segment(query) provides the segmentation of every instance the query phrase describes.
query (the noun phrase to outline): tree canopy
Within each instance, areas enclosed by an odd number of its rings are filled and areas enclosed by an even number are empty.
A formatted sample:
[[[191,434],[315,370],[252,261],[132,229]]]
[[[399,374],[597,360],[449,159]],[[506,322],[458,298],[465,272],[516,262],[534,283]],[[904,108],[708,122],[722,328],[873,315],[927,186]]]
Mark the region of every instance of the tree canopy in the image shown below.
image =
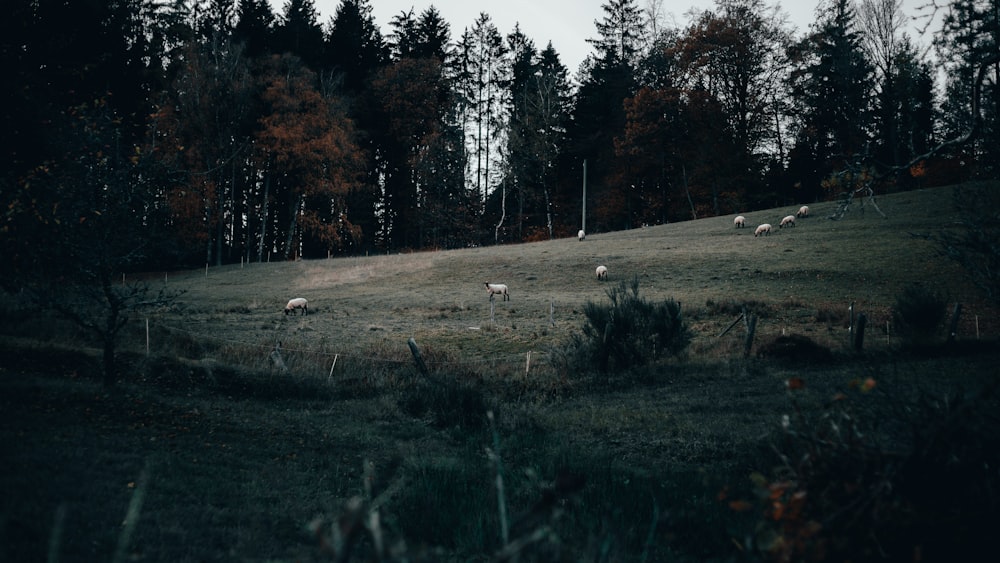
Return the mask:
[[[977,122],[969,108],[977,71],[997,56],[996,0],[960,0],[937,4],[944,27],[933,36],[911,36],[903,24],[909,17],[898,0],[817,1],[817,22],[801,34],[792,33],[778,4],[764,0],[717,0],[709,10],[692,11],[685,25],[664,21],[659,3],[606,0],[589,41],[594,50],[578,69],[566,69],[555,46],[526,36],[519,27],[501,31],[487,12],[468,22],[447,22],[436,8],[401,12],[382,30],[372,16],[372,0],[342,0],[327,22],[321,21],[313,0],[287,0],[276,13],[267,0],[202,0],[82,2],[11,0],[0,28],[0,54],[11,79],[0,97],[8,140],[0,169],[1,243],[10,263],[2,282],[11,288],[44,269],[31,249],[54,239],[99,249],[116,238],[96,230],[66,231],[67,223],[97,224],[95,194],[101,195],[100,217],[129,217],[106,224],[143,250],[140,256],[109,247],[117,269],[164,269],[200,265],[518,242],[576,234],[584,206],[593,232],[837,198],[844,189],[844,168],[882,171],[880,190],[899,190],[997,174],[998,67],[994,62],[982,81]],[[939,142],[968,131],[975,122],[973,142],[938,151],[908,169],[904,166]],[[102,131],[102,150],[81,150],[80,131]]]

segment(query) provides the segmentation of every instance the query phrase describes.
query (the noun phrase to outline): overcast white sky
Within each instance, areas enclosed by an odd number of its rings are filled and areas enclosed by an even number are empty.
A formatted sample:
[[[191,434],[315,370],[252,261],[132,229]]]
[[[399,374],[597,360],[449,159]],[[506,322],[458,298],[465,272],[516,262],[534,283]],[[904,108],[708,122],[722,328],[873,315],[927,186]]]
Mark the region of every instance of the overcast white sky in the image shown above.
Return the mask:
[[[507,0],[500,2],[493,0],[372,0],[371,4],[376,22],[384,34],[389,34],[391,18],[412,8],[417,16],[431,5],[436,7],[451,28],[452,40],[457,39],[465,28],[471,27],[481,12],[488,13],[500,33],[506,36],[518,22],[523,33],[534,41],[536,48],[543,49],[550,41],[572,77],[582,61],[592,50],[586,39],[598,37],[594,21],[604,20],[604,13],[601,7],[606,0]],[[716,6],[714,0],[662,0],[661,6],[667,21],[684,28],[689,21],[689,12],[693,8],[699,12]],[[807,31],[820,0],[778,0],[798,35]],[[314,0],[321,23],[325,28],[342,0]],[[927,0],[903,0],[903,11],[906,16],[917,15],[916,7],[925,4]],[[276,14],[280,14],[287,0],[270,0]],[[641,9],[647,6],[649,0],[638,0],[637,4]]]

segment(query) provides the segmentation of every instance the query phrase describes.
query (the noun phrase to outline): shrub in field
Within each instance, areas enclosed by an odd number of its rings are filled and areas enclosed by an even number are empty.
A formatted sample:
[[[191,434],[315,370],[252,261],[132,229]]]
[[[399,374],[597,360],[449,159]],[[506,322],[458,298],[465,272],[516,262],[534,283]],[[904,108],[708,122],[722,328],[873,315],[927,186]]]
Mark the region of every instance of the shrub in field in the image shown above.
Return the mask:
[[[783,417],[781,439],[774,447],[779,459],[771,477],[753,474],[758,502],[735,501],[730,505],[737,510],[760,510],[754,537],[747,538],[746,545],[768,559],[780,561],[835,561],[972,560],[991,549],[992,536],[1000,519],[1000,421],[996,415],[997,402],[996,385],[975,396],[940,397],[927,395],[887,412],[874,410],[875,379],[854,382],[852,393],[839,393],[819,412],[799,404],[794,395],[805,383],[795,377],[787,382],[793,396],[794,415]],[[891,401],[892,397],[878,396],[880,405]]]
[[[918,284],[914,284],[907,287],[902,294],[897,296],[892,313],[896,329],[913,344],[924,344],[930,341],[942,325],[946,312],[946,303],[943,297],[937,291]]]
[[[615,369],[622,370],[643,366],[667,356],[678,354],[686,348],[691,340],[691,334],[681,315],[680,304],[671,299],[656,304],[639,297],[638,280],[634,278],[630,285],[622,282],[606,291],[611,303],[597,303],[589,302],[583,307],[587,322],[583,328],[583,338],[578,340],[577,351],[592,361],[591,366],[595,367],[602,373],[607,373],[613,364]]]
[[[764,343],[760,346],[757,353],[758,357],[793,361],[805,365],[828,362],[834,358],[830,349],[815,342],[811,339],[802,335],[790,334],[792,335],[782,335]]]
[[[479,428],[485,425],[485,413],[489,410],[484,390],[472,383],[464,383],[452,377],[443,377],[437,376],[417,383],[412,389],[408,389],[399,403],[401,410],[414,417],[429,417],[435,427],[444,428],[457,426],[465,428]]]

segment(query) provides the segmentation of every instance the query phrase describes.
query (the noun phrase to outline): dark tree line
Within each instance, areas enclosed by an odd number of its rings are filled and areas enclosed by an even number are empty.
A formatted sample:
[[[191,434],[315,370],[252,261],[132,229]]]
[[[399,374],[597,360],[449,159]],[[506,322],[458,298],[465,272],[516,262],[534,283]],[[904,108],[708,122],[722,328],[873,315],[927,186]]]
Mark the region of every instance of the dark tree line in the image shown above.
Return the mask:
[[[504,34],[485,13],[458,32],[435,8],[398,13],[385,31],[375,24],[370,0],[343,0],[328,21],[320,21],[313,0],[287,0],[277,14],[266,0],[8,0],[0,31],[0,56],[9,77],[0,97],[5,138],[0,173],[5,284],[14,287],[28,277],[75,276],[65,256],[105,256],[102,267],[110,272],[515,242],[565,236],[580,228],[583,173],[586,162],[588,230],[612,230],[833,198],[850,188],[844,168],[890,171],[970,127],[969,90],[981,62],[997,55],[1000,25],[996,0],[953,0],[904,15],[901,0],[821,0],[815,25],[794,34],[777,5],[760,0],[720,0],[681,28],[667,26],[637,0],[606,0],[591,43],[594,50],[572,77],[551,42],[542,48],[516,28]],[[983,83],[982,121],[975,139],[884,177],[882,190],[906,189],[996,176],[1000,65],[992,64]],[[908,34],[910,18],[930,17],[934,8],[942,27],[933,37]]]

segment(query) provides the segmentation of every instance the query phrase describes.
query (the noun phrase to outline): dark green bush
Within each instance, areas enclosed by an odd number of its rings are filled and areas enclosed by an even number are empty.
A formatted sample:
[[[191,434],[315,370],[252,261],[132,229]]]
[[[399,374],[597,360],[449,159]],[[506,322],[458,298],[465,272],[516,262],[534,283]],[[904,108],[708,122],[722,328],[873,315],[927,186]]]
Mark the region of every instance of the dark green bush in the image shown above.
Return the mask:
[[[643,366],[671,355],[677,355],[687,347],[691,340],[691,334],[681,315],[680,304],[671,299],[658,303],[649,302],[639,296],[638,280],[634,278],[630,285],[622,282],[606,291],[611,303],[597,303],[589,302],[583,307],[587,322],[583,328],[583,337],[579,342],[581,353],[589,356],[599,371],[605,374],[613,365],[616,370],[625,370]]]
[[[902,294],[897,296],[892,312],[896,330],[913,344],[923,344],[932,339],[942,325],[946,312],[946,302],[939,292],[919,284],[914,284],[907,287]]]

